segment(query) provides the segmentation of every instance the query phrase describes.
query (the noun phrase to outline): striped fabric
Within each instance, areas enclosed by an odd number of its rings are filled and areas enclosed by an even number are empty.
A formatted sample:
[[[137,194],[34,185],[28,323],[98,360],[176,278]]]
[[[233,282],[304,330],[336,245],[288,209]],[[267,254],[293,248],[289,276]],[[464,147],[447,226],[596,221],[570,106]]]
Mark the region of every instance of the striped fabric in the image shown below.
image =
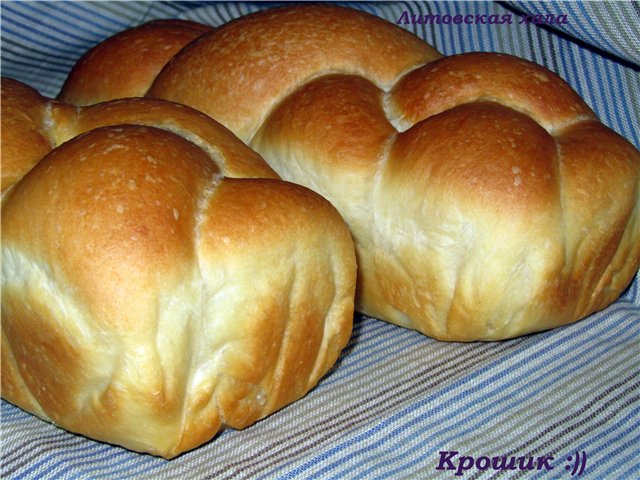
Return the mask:
[[[571,326],[503,342],[460,344],[442,343],[374,319],[356,316],[353,336],[336,367],[306,397],[244,431],[225,431],[209,444],[169,461],[128,451],[67,433],[2,401],[2,479],[54,479],[357,478],[456,478],[456,472],[436,469],[467,466],[472,456],[477,462],[462,474],[462,478],[566,478],[579,475],[575,458],[586,460],[583,478],[640,479],[640,276],[611,307]],[[479,50],[511,53],[540,63],[564,77],[608,125],[640,148],[640,20],[638,3],[552,3],[393,2],[345,3],[395,22],[406,15],[445,15],[512,16],[512,24],[402,24],[446,54]],[[91,45],[120,30],[152,19],[175,17],[216,25],[277,3],[198,2],[2,2],[2,74],[22,81],[55,97],[74,62]],[[486,468],[493,456],[507,466],[510,459],[539,460],[529,471]],[[543,25],[520,21],[525,15],[566,15],[566,24]]]

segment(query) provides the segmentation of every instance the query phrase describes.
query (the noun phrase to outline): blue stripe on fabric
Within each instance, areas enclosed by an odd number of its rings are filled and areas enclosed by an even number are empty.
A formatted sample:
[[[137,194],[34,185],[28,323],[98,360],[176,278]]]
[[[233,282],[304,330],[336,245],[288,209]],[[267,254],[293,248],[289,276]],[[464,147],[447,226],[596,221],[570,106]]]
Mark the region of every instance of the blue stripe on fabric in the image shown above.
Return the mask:
[[[566,79],[571,78],[572,85],[578,83],[583,90],[589,90],[589,95],[594,99],[593,102],[600,102],[593,107],[598,110],[599,116],[603,117],[602,112],[605,111],[616,119],[616,125],[620,125],[625,135],[632,140],[635,139],[636,146],[638,146],[638,130],[637,125],[634,129],[634,122],[624,125],[628,120],[633,119],[633,112],[632,107],[625,104],[622,98],[617,98],[626,94],[626,83],[623,82],[622,73],[625,71],[623,67],[613,63],[608,60],[599,62],[593,60],[593,57],[588,56],[590,52],[585,52],[581,50],[575,45],[562,40],[556,40],[553,36],[549,41],[545,37],[541,37],[545,46],[550,49],[555,49],[556,53],[560,48],[559,67],[570,58],[574,65],[574,71],[579,73],[572,73],[562,77]],[[456,33],[461,40],[461,44],[464,44],[464,39],[468,37],[472,38],[471,43],[486,45],[486,41],[479,35],[485,36],[487,33],[491,36],[496,33],[495,30],[485,31],[487,29],[474,29],[470,32],[463,29],[453,32],[452,28],[446,29],[440,28],[436,34],[440,40],[441,39],[440,43],[445,45],[450,49],[456,50],[460,47],[456,43]],[[345,371],[343,376],[338,379],[343,382],[348,381],[348,377],[358,368],[366,369],[370,368],[377,362],[369,360],[366,354],[371,352],[376,354],[376,347],[368,343],[366,343],[367,348],[361,350],[359,345],[355,346],[354,353],[358,353],[361,356],[349,357],[341,367],[348,365],[354,367],[347,372]],[[380,334],[376,333],[374,337],[366,337],[367,342],[372,341],[377,346],[388,344],[390,346],[389,350],[398,351],[404,348],[402,344],[408,336],[401,336],[396,333],[380,328]],[[635,301],[636,306],[623,305],[620,301],[613,310],[613,315],[617,315],[622,311],[627,311],[632,312],[637,323],[638,313],[638,304],[640,300],[638,296],[638,275],[627,294],[634,303]],[[597,76],[598,71],[609,69],[614,67],[615,71],[607,73],[606,77],[602,79],[608,90],[593,91],[588,89],[587,86],[591,88],[593,81],[593,76]],[[514,45],[526,51],[531,51],[531,45],[527,42],[519,38],[514,40]],[[3,401],[3,412],[8,408],[14,410],[13,416],[14,420],[30,416],[22,411],[22,417],[19,410],[10,406],[6,407]],[[550,336],[541,336],[531,340],[533,343],[532,348],[536,348],[537,344],[549,341]],[[620,92],[619,96],[613,98],[612,102],[606,101],[606,92],[613,91]],[[609,465],[613,463],[620,464],[621,460],[617,458],[607,459],[603,460],[603,465]],[[625,451],[623,447],[630,442],[625,442],[615,448],[616,455]],[[574,348],[573,339],[557,347],[558,348],[569,347]],[[512,380],[513,385],[522,385],[522,375],[521,375]],[[362,325],[363,332],[365,337],[367,334],[367,330],[373,328],[372,324]],[[413,411],[421,415],[426,415],[425,408],[419,407]],[[494,368],[504,370],[508,363],[504,364],[496,363]],[[620,436],[626,438],[631,427],[620,432]],[[378,361],[384,360],[385,351],[378,352],[380,357]],[[380,339],[380,335],[389,336],[388,343]],[[69,470],[64,470],[65,474],[74,472],[73,466],[69,466]],[[618,432],[614,427],[610,427],[611,435]],[[601,321],[606,321],[606,318],[600,319],[593,320],[595,324]],[[603,440],[608,438],[603,432],[599,435]],[[324,454],[318,454],[313,458],[324,458]],[[631,459],[631,453],[621,459]],[[345,450],[342,455],[351,455],[349,451]],[[617,111],[622,111],[623,108],[625,113],[621,113],[619,119]],[[405,464],[412,465],[416,463],[413,458],[411,462]],[[105,464],[112,458],[107,455]],[[576,61],[580,65],[579,69],[575,68]],[[452,7],[457,11],[458,5],[456,4]],[[593,354],[588,352],[589,358],[593,358]],[[409,445],[411,441],[406,441],[403,445]],[[101,468],[97,468],[92,472],[98,472]],[[132,475],[131,471],[126,471],[127,475]],[[629,476],[623,476],[619,478],[632,478]],[[429,412],[435,411],[433,408],[429,408]],[[589,422],[583,429],[589,428]],[[392,339],[391,335],[399,335]],[[442,412],[442,407],[436,412]],[[125,471],[125,468],[120,468],[120,471]],[[631,333],[635,334],[635,330],[631,330]],[[520,352],[527,352],[526,348]],[[623,418],[628,419],[630,415],[628,415]],[[425,33],[430,34],[426,28]],[[593,331],[593,336],[598,332]],[[521,390],[519,394],[525,394]],[[486,399],[478,401],[486,402]],[[592,444],[597,440],[591,440]],[[393,448],[389,444],[388,449]],[[441,398],[436,395],[435,399]],[[240,11],[240,7],[235,9]],[[560,355],[557,351],[555,355]],[[596,364],[592,360],[591,364]],[[374,456],[372,461],[376,461]],[[336,373],[343,371],[337,370]],[[639,439],[636,435],[635,440]],[[509,411],[513,410],[512,406]],[[631,472],[630,468],[627,473]],[[425,434],[420,433],[421,436]]]
[[[75,18],[81,19],[97,27],[102,32],[118,31],[130,26],[130,21],[126,20],[121,20],[120,16],[111,14],[109,15],[105,14],[102,10],[89,7],[87,4],[80,2],[64,2],[66,7],[64,12]],[[139,2],[130,2],[132,3],[139,4]],[[89,32],[94,34],[97,32]],[[86,13],[88,17],[84,15]]]
[[[376,15],[377,11],[374,5],[364,2],[360,2],[357,1],[353,2],[340,2],[340,5],[348,8],[352,8],[360,10],[371,14]]]
[[[357,337],[357,341],[350,342],[347,347],[354,351],[350,358],[356,358],[370,350],[374,347],[384,344],[388,339],[391,329],[399,328],[390,324],[374,318],[363,319],[363,323],[367,323],[368,328],[364,329],[355,330],[352,339]],[[417,333],[407,329],[400,329],[396,332],[401,336],[397,338],[408,339]]]
[[[604,107],[607,112],[608,122],[605,123],[614,131],[624,134],[628,128],[623,121],[623,117],[630,121],[628,106],[621,96],[613,95],[613,91],[621,92],[625,92],[625,87],[617,81],[621,78],[616,74],[620,65],[614,64],[602,57],[598,57],[599,63],[599,70],[604,70],[604,75],[600,75],[599,78],[603,78],[607,85],[606,97],[611,104]],[[629,135],[634,132],[628,132]]]
[[[635,275],[635,277],[629,288],[627,290],[623,295],[624,299],[635,304],[640,304],[640,273]]]
[[[623,469],[626,465],[630,467],[628,471],[631,471],[640,469],[640,453],[637,446],[640,435],[637,434],[637,427],[635,427],[636,435],[623,442],[623,436],[618,436],[613,439],[615,442],[615,448],[606,450],[596,450],[595,454],[587,448],[582,449],[592,454],[592,466],[594,470],[601,470],[605,468],[609,472],[616,467]],[[635,420],[637,426],[637,421],[640,411],[636,408],[629,413],[626,417],[618,422],[628,421],[632,425]],[[615,477],[620,479],[635,478],[623,474]],[[631,433],[634,431],[634,427],[630,427],[625,430]],[[613,446],[613,443],[609,443],[608,446]],[[593,457],[597,460],[593,463]]]
[[[25,412],[17,407],[2,399],[0,402],[1,407],[1,411],[0,416],[4,425],[8,421],[19,421],[28,418],[32,417],[32,415]]]
[[[442,444],[455,444],[455,439],[462,438],[478,429],[478,425],[486,424],[488,420],[498,418],[514,408],[522,405],[522,396],[535,396],[545,391],[560,378],[583,369],[592,363],[593,358],[597,358],[601,354],[595,347],[589,350],[592,355],[579,362],[574,362],[572,368],[557,368],[546,374],[542,383],[539,377],[535,377],[528,383],[522,383],[521,379],[531,377],[526,369],[531,357],[522,360],[514,364],[514,369],[522,367],[523,373],[506,383],[497,382],[505,373],[499,372],[479,383],[475,383],[469,388],[451,399],[451,403],[456,403],[469,398],[469,393],[474,390],[479,391],[493,384],[500,383],[500,388],[504,391],[509,390],[509,386],[519,385],[520,390],[514,388],[514,394],[499,397],[496,402],[496,394],[492,391],[479,396],[477,394],[472,398],[475,405],[490,404],[483,411],[484,415],[480,417],[474,417],[475,423],[470,423],[467,417],[461,415],[470,408],[466,403],[453,410],[447,410],[447,415],[454,418],[461,418],[456,422],[448,422],[442,429],[433,431],[432,436],[438,438],[447,438],[441,441]],[[545,358],[545,363],[560,365],[566,367],[572,363],[563,364],[558,361],[565,357],[565,352],[557,352],[556,355]],[[377,447],[396,436],[401,430],[397,429],[378,441]],[[401,431],[405,431],[425,419],[418,417],[406,424]],[[585,337],[577,346],[588,344],[593,345],[593,337]],[[456,430],[456,434],[450,438],[442,435],[450,430]],[[406,463],[397,467],[396,474],[410,465]],[[600,346],[609,342],[608,338],[594,344]],[[468,422],[469,426],[465,429],[457,430]],[[427,450],[423,452],[427,457],[431,452]],[[499,411],[491,415],[485,414],[492,411]],[[617,343],[612,346],[627,342],[623,340]],[[577,351],[574,356],[580,356]],[[364,473],[371,472],[365,469]],[[539,353],[544,355],[544,350]],[[467,379],[462,383],[468,383]],[[532,390],[527,388],[536,387]],[[423,415],[427,416],[428,412]]]
[[[348,371],[342,372],[343,369],[337,369],[333,371],[331,376],[327,377],[318,386],[318,388],[325,388],[338,382],[342,381],[356,371],[361,370],[365,370],[387,359],[387,358],[383,352],[378,352],[374,350],[378,356],[371,360],[367,360],[359,362],[350,362],[348,366]],[[405,345],[401,345],[404,347],[412,347],[422,342],[424,340],[416,339],[412,343]],[[347,367],[347,365],[341,365],[341,367]]]
[[[365,320],[376,325],[375,330],[368,330],[366,333],[367,338],[359,338],[357,344],[351,343],[345,348],[348,361],[343,364],[340,369],[332,373],[332,381],[322,383],[333,383],[333,380],[338,380],[341,373],[350,373],[351,370],[359,370],[374,365],[384,360],[389,356],[379,348],[388,343],[389,347],[383,350],[405,350],[406,348],[425,343],[426,348],[431,340],[415,331],[404,329],[399,329],[395,332],[391,332],[391,329],[396,327],[375,319]],[[371,358],[370,352],[378,352],[378,356],[367,362],[366,360]],[[364,357],[365,363],[361,363],[361,357]],[[393,338],[388,335],[391,333],[395,334]],[[373,336],[372,332],[377,332]]]
[[[434,436],[437,436],[435,433]],[[453,426],[452,427],[453,429]]]
[[[592,109],[597,112],[602,110],[601,105],[598,104],[598,100],[601,96],[602,92],[594,91],[591,79],[591,74],[595,69],[593,57],[585,57],[580,49],[576,45],[571,45],[566,50],[568,55],[564,58],[570,59],[572,70],[572,77],[579,79],[582,89],[578,92],[589,104]]]
[[[24,22],[26,21],[40,25],[37,37],[46,40],[54,40],[56,45],[61,45],[77,47],[79,41],[83,43],[87,42],[86,37],[67,33],[60,27],[50,24],[43,24],[38,18],[26,13],[22,10],[12,10],[12,27],[18,27],[19,29],[26,30],[30,29],[30,24]],[[43,41],[38,41],[32,34],[27,38],[29,43],[45,47],[49,49],[52,47],[52,43],[43,43]],[[60,35],[54,35],[48,31],[55,33]],[[5,24],[2,28],[6,28]],[[77,40],[72,41],[68,39]]]
[[[473,50],[474,51],[482,50],[480,38],[476,33],[477,33],[475,28],[468,28],[465,24],[465,28],[457,28],[457,48],[451,48],[450,50],[452,54]],[[466,10],[467,4],[463,2],[453,4],[462,8],[465,15],[470,13],[471,10]]]
[[[64,41],[56,37],[50,37],[43,35],[39,35],[36,37],[30,37],[28,41],[24,41],[27,45],[34,45],[42,48],[41,53],[48,56],[48,49],[57,48],[57,44],[64,44],[67,46],[71,46],[76,47],[76,50],[80,50],[77,43]],[[18,24],[9,26],[3,25],[3,30],[12,35],[17,39],[23,38],[21,31],[22,28],[26,28],[26,24],[22,24],[21,22],[15,22]],[[24,42],[22,40],[17,40],[18,43]],[[52,41],[52,40],[55,40],[55,46]]]
[[[576,40],[583,41],[583,36],[581,33],[583,30],[588,38],[592,36],[592,32],[588,28],[584,26],[584,22],[582,21],[583,15],[572,8],[570,2],[564,2],[558,7],[562,9],[563,13],[567,14],[568,20],[567,24],[563,25],[562,26],[561,30],[563,30]],[[535,3],[528,2],[531,6],[526,10],[531,11],[535,11]]]
[[[157,3],[164,9],[163,13],[168,14],[174,15],[182,12],[187,6],[182,2],[161,1]]]
[[[42,454],[47,455],[32,462],[29,467],[20,472],[24,478],[43,470],[47,471],[47,478],[69,478],[68,473],[81,473],[88,474],[103,470],[109,470],[109,476],[113,478],[113,474],[124,475],[133,468],[131,463],[144,464],[149,464],[141,470],[136,466],[139,472],[148,472],[159,468],[165,465],[166,461],[147,455],[139,454],[124,450],[120,447],[116,447],[96,441],[86,439],[83,444],[71,447],[67,446],[54,450],[48,450]],[[99,456],[100,462],[87,469],[78,468],[76,464],[70,463],[76,460],[83,460],[83,463],[89,463]],[[94,452],[92,456],[80,458],[81,454],[88,451]],[[53,474],[53,470],[67,464],[66,468],[62,468],[60,473]],[[91,475],[84,478],[95,478]],[[123,476],[117,478],[130,478]]]
[[[569,50],[572,61],[572,67],[574,70],[574,77],[580,78],[582,82],[582,94],[583,98],[591,107],[596,112],[602,113],[602,104],[598,102],[601,100],[604,93],[595,89],[592,80],[592,74],[596,69],[593,56],[586,57],[581,49],[574,45]]]
[[[40,15],[37,18],[25,12],[25,10],[16,8],[9,9],[9,12],[24,19],[28,19],[38,24],[46,27],[52,32],[60,34],[64,37],[79,40],[81,43],[87,41],[87,36],[78,33],[88,33],[90,37],[95,37],[96,33],[96,27],[100,30],[106,32],[113,32],[121,30],[130,26],[127,22],[120,21],[114,16],[105,18],[108,22],[109,27],[104,27],[92,20],[97,17],[97,10],[91,11],[91,17],[87,17],[79,15],[74,8],[66,8],[62,9],[50,7],[46,7],[47,3],[37,3],[32,5],[29,11]],[[82,4],[70,4],[63,2],[64,7],[69,7],[74,6],[78,10],[82,10]],[[55,36],[40,30],[40,34],[57,40],[61,40],[59,36]],[[73,24],[73,33],[67,28],[71,22],[69,20],[77,20]],[[42,23],[41,18],[47,18],[56,22]],[[94,28],[89,28],[82,25],[83,22]]]
[[[593,110],[596,112],[600,120],[606,125],[610,125],[610,108],[613,104],[608,100],[609,93],[605,86],[603,77],[599,75],[597,79],[592,78],[589,74],[589,69],[596,70],[600,68],[597,57],[593,55],[590,59],[591,65],[585,66],[584,58],[579,58],[580,61],[577,68],[581,68],[582,74],[585,78],[588,84],[588,89],[586,93],[591,102]],[[578,49],[579,55],[583,54]]]
[[[533,356],[537,356],[569,342],[582,335],[595,329],[599,322],[589,322],[572,335],[565,335],[556,341],[544,347],[540,350],[536,350],[537,343],[523,345],[520,351],[511,352],[496,360],[493,364],[487,365],[474,372],[469,376],[450,385],[442,388],[439,392],[435,392],[424,399],[420,399],[417,403],[385,419],[381,423],[327,451],[322,460],[328,459],[341,451],[346,447],[371,437],[377,432],[400,421],[403,417],[421,407],[427,407],[429,402],[434,402],[440,397],[461,387],[472,380],[479,377],[505,363],[528,350],[534,350],[527,356],[509,368],[513,370],[517,364],[519,368],[526,364]],[[317,464],[318,460],[314,459],[294,469],[293,474],[300,474]],[[394,429],[385,436],[386,441],[409,427],[403,425]],[[475,389],[472,387],[453,397],[451,401],[458,401],[465,398],[469,398],[469,391]],[[322,473],[326,473],[340,463],[338,461],[323,468]],[[491,377],[494,379],[503,376],[503,372],[498,372]],[[364,449],[356,451],[350,451],[350,456],[358,455]],[[515,380],[502,385],[506,387],[515,384]],[[587,344],[590,339],[583,339],[579,345]],[[562,351],[554,357],[561,358]],[[429,415],[432,408],[424,414]],[[417,420],[409,423],[414,424]]]
[[[636,116],[634,117],[630,109],[630,104],[620,97],[615,99],[618,106],[620,104],[624,117],[624,123],[620,124],[620,130],[617,130],[637,147],[636,148],[640,149],[640,125],[638,124],[640,117],[640,112],[636,112]],[[616,91],[620,91],[625,92],[625,84],[622,77],[622,68],[617,64],[613,64],[611,70],[607,75],[615,75],[615,79]],[[640,84],[640,74],[638,79]],[[616,110],[620,113],[620,108]],[[626,92],[630,94],[633,92]]]
[[[403,339],[399,337],[395,337],[391,340],[388,335],[379,337],[379,340],[373,343],[369,343],[365,346],[358,345],[357,351],[350,352],[349,363],[341,366],[346,368],[342,368],[333,372],[333,375],[322,382],[325,385],[329,385],[343,379],[355,370],[365,369],[378,363],[385,360],[388,357],[384,350],[377,349],[382,345],[391,343],[395,350],[411,347],[425,342],[425,338],[417,335],[407,336]],[[372,352],[377,355],[366,355]]]
[[[468,428],[460,431],[453,437],[444,437],[440,434],[447,431],[444,429],[433,434],[433,437],[440,438],[440,445],[455,445],[456,440],[465,438],[466,434],[472,434],[478,431],[478,426],[485,425],[491,419],[498,419],[503,417],[514,408],[522,406],[522,398],[519,398],[514,395],[511,399],[513,403],[506,405],[501,405],[502,410],[500,414],[487,417],[477,418],[478,421],[474,424],[470,424]],[[530,396],[534,396],[545,391],[548,387],[557,381],[558,377],[561,377],[568,373],[572,373],[583,367],[591,364],[593,362],[584,362],[579,367],[568,370],[562,370],[553,378],[544,385],[532,391],[528,391],[522,395]],[[410,466],[412,462],[409,462],[399,466],[389,473],[399,473]],[[420,450],[422,456],[431,458],[436,451],[427,449],[425,450]],[[447,428],[455,429],[460,424],[468,423],[465,421],[461,421],[456,424],[447,423]],[[531,387],[532,383],[521,385],[521,388]],[[422,442],[422,446],[428,445],[430,438]],[[498,405],[494,404],[493,406],[484,411],[493,410]],[[500,403],[504,403],[506,399],[503,397]]]
[[[617,47],[610,42],[607,35],[603,34],[598,35],[601,31],[593,20],[592,12],[587,12],[587,15],[580,15],[580,17],[586,24],[591,26],[591,29],[587,28],[582,29],[587,31],[589,35],[586,39],[583,38],[579,31],[574,30],[576,37],[593,43],[595,45],[600,49],[609,52],[617,52]],[[567,3],[567,4],[571,10],[574,5],[573,4]],[[576,5],[580,5],[580,3],[576,3]]]
[[[590,98],[590,105],[609,127],[627,137],[631,137],[637,146],[637,139],[636,129],[631,129],[620,123],[621,119],[616,116],[611,117],[609,112],[622,110],[629,125],[633,125],[628,105],[619,98],[613,97],[614,102],[605,99],[614,84],[617,91],[625,92],[626,88],[620,74],[622,67],[618,64],[597,54],[587,57],[584,51],[574,44],[555,38],[556,50],[561,56],[562,61],[558,64],[563,66],[563,62],[571,64],[571,70],[564,70],[561,75],[583,98]],[[596,92],[591,88],[586,88],[583,79],[591,78],[594,71],[604,72],[608,75],[607,87],[601,82],[605,80],[600,78],[600,90]],[[604,95],[606,106],[600,105],[598,99]],[[575,55],[580,55],[580,62],[576,64]],[[610,76],[615,74],[616,80]],[[594,63],[594,59],[599,62],[599,64]]]
[[[497,43],[497,28],[501,28],[501,25],[488,24],[480,24],[480,28],[478,30],[478,37],[481,43],[482,50],[487,51],[497,51],[496,41]],[[486,15],[488,20],[489,15],[495,14],[494,10],[495,4],[494,2],[481,2],[481,14]]]
[[[636,479],[640,478],[640,450],[638,447],[640,444],[640,434],[638,434],[625,444],[622,444],[612,453],[611,457],[615,458],[615,455],[619,455],[627,450],[628,454],[617,462],[621,467],[628,466],[628,469],[621,472],[620,478],[625,479]],[[630,419],[632,423],[635,422],[635,431],[638,432],[638,424],[640,416],[640,411],[635,411],[635,418]]]
[[[85,474],[95,472],[105,466],[96,465],[88,469],[80,468],[79,465],[93,462],[98,456],[103,463],[107,459],[108,468],[110,469],[125,462],[132,462],[144,459],[146,456],[129,453],[125,455],[121,454],[116,447],[112,447],[105,444],[100,444],[93,440],[86,440],[85,444],[69,449],[60,449],[47,454],[47,458],[40,460],[39,465],[46,466],[47,475],[51,478],[66,478],[68,473],[81,471]],[[112,460],[122,456],[120,460],[114,462]],[[92,455],[84,455],[87,451]]]
[[[94,465],[89,468],[79,468],[77,464],[69,465],[53,478],[67,479],[71,473],[80,472],[88,478],[95,478],[93,474],[101,470],[108,470],[108,474],[104,474],[102,478],[114,478],[114,475],[121,479],[130,478],[135,478],[140,474],[155,471],[166,466],[167,460],[160,459],[155,457],[124,451],[116,451],[120,448],[108,446],[103,455],[100,459],[102,463]],[[87,459],[81,463],[92,463],[92,459]],[[69,463],[63,460],[57,463],[59,464]],[[119,458],[116,462],[110,460],[115,458]],[[96,452],[97,456],[102,452]],[[135,472],[130,471],[135,468]]]
[[[613,97],[612,92],[612,87],[614,83],[609,73],[607,66],[603,64],[606,62],[602,57],[596,57],[598,70],[603,73],[597,77],[601,85],[606,85],[606,89],[603,101],[606,103],[608,108],[604,108],[607,114],[606,116],[607,120],[602,122],[614,131],[621,131],[620,117],[619,115],[622,105],[618,103],[618,99]],[[611,114],[610,112],[615,110],[616,114]]]
[[[2,64],[9,66],[21,66],[27,69],[41,68],[48,65],[59,66],[64,65],[69,71],[80,56],[80,52],[65,51],[54,55],[50,55],[39,49],[28,47],[22,45],[21,49],[17,51],[7,50],[2,57]],[[9,35],[2,38],[2,42],[6,45],[7,43],[14,47],[21,44],[18,36]]]
[[[566,66],[564,78],[585,101],[591,108],[595,108],[592,100],[587,101],[590,86],[586,79],[589,77],[584,75],[584,69],[581,76],[579,73],[578,62],[583,70],[584,66],[584,60],[582,57],[579,62],[576,60],[576,56],[580,54],[579,50],[570,44],[565,50],[565,55],[563,55],[563,62],[560,63]],[[588,65],[591,70],[593,65]]]
[[[49,438],[65,437],[82,440],[80,445],[61,444],[61,448],[54,450],[47,450],[37,454],[33,462],[21,470],[19,476],[14,478],[39,478],[39,471],[47,471],[47,478],[69,478],[68,474],[81,470],[85,473],[92,473],[104,469],[109,469],[110,473],[119,473],[126,474],[133,467],[124,464],[135,462],[141,464],[149,464],[141,470],[136,466],[138,472],[148,472],[165,466],[166,461],[152,456],[138,454],[97,441],[74,436],[67,437],[69,433],[62,430],[56,430]],[[14,410],[23,413],[22,417],[31,417],[32,420],[37,421],[34,417],[3,401],[2,419],[4,424],[6,411]],[[87,470],[79,469],[75,460],[81,459],[83,463],[90,463],[95,457],[100,457],[100,463]],[[93,456],[89,457],[84,452],[94,452]],[[123,466],[123,468],[113,470],[113,466]],[[121,458],[115,463],[110,459]],[[65,464],[67,468],[59,468]],[[39,448],[37,443],[34,448]],[[61,471],[56,473],[56,469]]]
[[[496,25],[486,25],[485,28],[488,31],[487,36],[489,44],[489,51],[495,51],[496,49],[495,39],[496,31]],[[494,6],[493,2],[486,2],[482,4],[486,9],[485,11],[487,15],[493,14],[489,6]]]
[[[86,451],[95,449],[95,445],[88,444],[84,442],[81,445],[70,448],[67,445],[62,448],[53,450],[48,450],[44,452],[46,456],[43,456],[37,460],[32,462],[28,467],[21,471],[21,476],[28,477],[34,472],[40,471],[46,467],[49,478],[56,478],[50,470],[58,464],[58,461],[52,466],[49,465],[53,462],[60,456],[64,457],[68,460],[72,459],[81,453]]]
[[[613,64],[606,68],[605,74],[610,84],[614,86],[614,88],[610,90],[612,99],[616,107],[616,115],[613,115],[613,121],[615,126],[613,130],[623,135],[625,134],[627,122],[631,125],[631,118],[629,108],[627,102],[623,101],[621,97],[613,94],[614,91],[624,91],[624,87],[620,80],[618,65]]]
[[[452,32],[451,38],[452,36],[452,51],[459,52],[463,50],[465,43],[463,40],[465,37],[464,33],[466,29],[462,28],[456,28],[455,31],[455,36]],[[453,7],[457,13],[463,14],[466,13],[457,8],[464,6],[464,4],[454,3]]]
[[[627,415],[594,436],[584,439],[583,444],[579,449],[591,452],[597,450],[594,444],[605,437],[615,433],[615,439],[617,440],[628,437],[632,433],[638,433],[638,419],[640,419],[640,406],[636,403],[635,407],[631,409]],[[612,458],[618,458],[620,454],[625,452],[628,447],[623,443],[618,445],[611,451],[606,452],[606,456],[599,461],[595,463],[596,467],[610,463]],[[633,458],[637,461],[640,457],[638,447],[639,444],[635,444],[636,449],[629,449],[629,455],[617,463],[624,464]],[[614,444],[607,443],[610,447]],[[622,432],[618,432],[622,427]],[[635,400],[638,400],[637,395]],[[605,450],[601,448],[598,450]]]
[[[447,38],[448,42],[451,46],[451,50],[455,50],[454,30],[453,26],[449,25],[444,28],[444,34]],[[459,5],[456,3],[452,4],[453,12],[451,12],[451,15],[454,15],[458,13],[457,6]],[[442,13],[440,9],[439,8],[439,13]]]
[[[31,78],[36,78],[41,75],[45,70],[44,69],[35,70],[27,72],[23,70],[16,68],[11,68],[3,66],[2,69],[3,70],[2,75],[10,77],[22,81],[22,78],[30,77]],[[53,74],[64,74],[68,72],[68,70],[61,67],[56,67],[52,66],[46,69],[46,71],[50,72]],[[37,89],[38,91],[42,92],[42,88],[45,84],[40,84]]]
[[[43,424],[39,424],[40,421],[34,416],[28,426],[29,433],[35,435],[26,440],[20,445],[12,445],[10,450],[3,449],[2,456],[3,463],[2,464],[3,470],[6,466],[6,462],[15,462],[17,458],[21,457],[25,454],[24,447],[28,448],[28,452],[34,457],[41,454],[37,451],[51,444],[50,440],[58,440],[68,438],[66,445],[73,444],[77,444],[82,441],[81,437],[70,435],[61,429],[51,428]]]
[[[471,28],[461,32],[461,43],[467,46],[460,52],[449,51],[451,54],[458,53],[473,51],[480,51],[484,50],[484,44],[482,30],[481,28]],[[482,10],[480,10],[476,13],[482,14]],[[468,40],[465,43],[465,37]],[[474,16],[476,12],[474,8]]]
[[[82,3],[78,2],[73,2],[64,10],[64,14],[72,18],[83,21],[95,27],[99,31],[91,30],[87,30],[93,37],[98,33],[107,33],[121,30],[130,27],[130,21],[122,20],[116,15],[104,15],[101,10],[89,8]]]

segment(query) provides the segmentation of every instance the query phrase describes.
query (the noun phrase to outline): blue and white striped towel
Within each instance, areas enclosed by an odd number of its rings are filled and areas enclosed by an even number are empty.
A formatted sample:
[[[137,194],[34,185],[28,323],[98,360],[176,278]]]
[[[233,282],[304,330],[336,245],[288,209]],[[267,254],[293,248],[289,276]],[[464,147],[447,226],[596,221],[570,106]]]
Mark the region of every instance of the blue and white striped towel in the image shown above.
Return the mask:
[[[329,478],[455,478],[455,472],[436,469],[457,462],[461,456],[475,457],[477,464],[465,471],[463,478],[571,478],[578,459],[587,461],[582,478],[640,479],[640,279],[637,275],[633,284],[613,306],[574,325],[505,342],[461,344],[440,343],[413,332],[357,315],[353,337],[338,365],[307,397],[243,431],[226,431],[209,444],[170,461],[139,454],[70,434],[2,402],[2,477],[10,479]],[[556,1],[515,3],[463,2],[353,2],[345,4],[396,22],[404,15],[436,15],[512,16],[513,23],[452,23],[403,25],[446,54],[480,50],[506,52],[535,61],[558,73],[582,96],[606,124],[640,148],[640,9],[637,2],[597,3],[568,3]],[[86,49],[113,33],[152,19],[175,17],[217,25],[252,11],[273,7],[276,3],[222,2],[23,2],[2,2],[2,74],[26,82],[46,95],[55,96],[73,64]],[[483,457],[546,459],[531,471],[487,469]],[[521,21],[522,16],[536,15],[566,16],[566,22],[544,25]]]

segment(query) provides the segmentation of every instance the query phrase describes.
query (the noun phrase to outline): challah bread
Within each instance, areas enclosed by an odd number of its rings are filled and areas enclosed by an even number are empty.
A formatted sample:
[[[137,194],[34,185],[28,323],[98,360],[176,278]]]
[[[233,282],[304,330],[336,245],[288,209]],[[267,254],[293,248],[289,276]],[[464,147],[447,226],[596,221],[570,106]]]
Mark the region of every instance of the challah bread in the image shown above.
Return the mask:
[[[571,323],[613,302],[634,277],[640,263],[640,230],[638,217],[640,154],[631,144],[601,124],[579,96],[554,73],[527,61],[503,54],[471,53],[443,58],[427,44],[398,27],[367,14],[333,6],[298,6],[271,9],[234,20],[190,43],[168,62],[148,90],[147,95],[187,104],[217,119],[253,148],[285,179],[310,187],[330,200],[345,218],[355,239],[358,262],[357,310],[440,339],[462,341],[503,339]],[[85,98],[100,97],[99,87],[86,84]],[[62,98],[74,94],[65,87]]]
[[[10,79],[2,79],[2,162],[16,172],[3,176],[2,237],[2,396],[7,400],[70,431],[139,451],[171,457],[208,441],[224,426],[242,428],[305,395],[335,362],[351,333],[356,269],[353,244],[344,221],[327,201],[304,187],[280,180],[260,158],[221,126],[193,109],[161,100],[130,99],[81,108],[47,100],[34,91]]]

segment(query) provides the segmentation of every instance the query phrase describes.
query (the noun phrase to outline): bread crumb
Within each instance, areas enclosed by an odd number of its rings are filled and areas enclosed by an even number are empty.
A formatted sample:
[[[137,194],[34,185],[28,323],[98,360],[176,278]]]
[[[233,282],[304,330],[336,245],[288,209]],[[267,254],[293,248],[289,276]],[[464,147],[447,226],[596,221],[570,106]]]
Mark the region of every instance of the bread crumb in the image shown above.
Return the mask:
[[[544,82],[548,82],[549,80],[549,79],[545,74],[538,72],[536,72],[532,75],[538,80]]]
[[[114,150],[119,149],[128,150],[128,147],[124,145],[120,144],[112,144],[103,151],[103,153],[108,153]]]

